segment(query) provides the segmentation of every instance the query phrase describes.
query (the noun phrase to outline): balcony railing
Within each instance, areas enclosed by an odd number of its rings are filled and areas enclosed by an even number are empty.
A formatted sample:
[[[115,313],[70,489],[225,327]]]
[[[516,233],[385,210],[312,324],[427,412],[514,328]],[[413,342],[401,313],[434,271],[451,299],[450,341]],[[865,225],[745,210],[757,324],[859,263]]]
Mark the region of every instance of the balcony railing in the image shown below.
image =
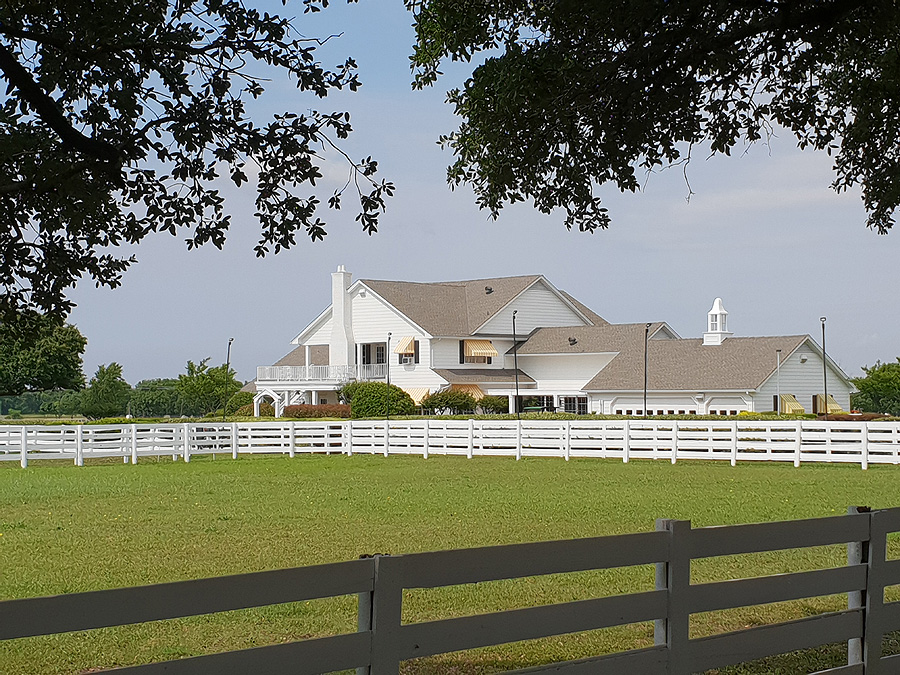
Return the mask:
[[[278,382],[304,382],[313,381],[320,382],[339,383],[354,380],[381,380],[386,378],[386,372],[387,364],[368,364],[362,365],[336,366],[332,365],[292,366],[258,366],[257,371],[257,381]]]

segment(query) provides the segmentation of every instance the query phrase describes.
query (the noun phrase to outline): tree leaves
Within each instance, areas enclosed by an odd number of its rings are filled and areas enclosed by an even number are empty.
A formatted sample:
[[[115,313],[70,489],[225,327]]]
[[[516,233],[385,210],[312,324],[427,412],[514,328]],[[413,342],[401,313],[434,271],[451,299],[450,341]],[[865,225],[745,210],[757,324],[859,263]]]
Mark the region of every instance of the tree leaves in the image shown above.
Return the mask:
[[[834,153],[835,190],[861,186],[870,228],[885,234],[893,225],[900,194],[900,9],[893,0],[820,0],[749,2],[738,0],[724,2],[633,0],[627,3],[568,0],[499,0],[487,4],[462,0],[406,0],[415,17],[417,40],[411,60],[417,88],[435,83],[442,60],[469,61],[483,51],[486,57],[461,88],[450,91],[447,98],[462,121],[458,130],[441,138],[457,158],[447,171],[450,185],[469,184],[474,188],[478,205],[496,217],[503,205],[529,200],[542,212],[565,209],[567,227],[590,231],[608,226],[610,220],[595,193],[599,184],[612,183],[624,192],[640,189],[638,173],[688,161],[691,146],[704,143],[716,153],[730,154],[735,145],[766,139],[778,124],[793,132],[799,146]]]
[[[347,112],[284,113],[261,126],[255,122],[247,103],[266,95],[265,85],[275,71],[292,79],[299,92],[322,98],[334,90],[359,88],[352,58],[330,71],[314,59],[317,40],[300,35],[291,20],[222,0],[100,0],[59,4],[25,0],[0,7],[0,75],[8,85],[0,105],[0,309],[31,307],[64,314],[72,305],[64,294],[80,277],[89,277],[99,285],[115,287],[134,258],[109,252],[109,247],[138,243],[151,232],[185,233],[188,248],[209,243],[221,248],[231,221],[217,181],[225,175],[237,186],[253,184],[261,233],[256,251],[259,256],[294,246],[298,229],[315,241],[326,234],[315,196],[300,197],[297,190],[321,178],[321,155],[336,151],[345,158],[351,178],[345,187],[360,194],[360,221],[365,231],[372,233],[394,186],[374,180],[375,162],[354,163],[334,144],[352,132]],[[303,0],[306,13],[327,7],[327,0]]]

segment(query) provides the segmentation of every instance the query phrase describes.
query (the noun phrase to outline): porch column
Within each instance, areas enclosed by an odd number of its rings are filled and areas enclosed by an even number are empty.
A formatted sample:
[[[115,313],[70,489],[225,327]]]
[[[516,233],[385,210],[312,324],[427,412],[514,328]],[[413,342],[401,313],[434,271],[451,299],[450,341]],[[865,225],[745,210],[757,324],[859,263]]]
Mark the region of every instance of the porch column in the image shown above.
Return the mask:
[[[508,410],[509,414],[515,414],[516,410],[515,405],[515,394],[510,394],[508,397],[508,403],[509,401]]]
[[[313,391],[309,393],[311,394],[310,403],[312,405],[318,405],[319,401],[319,392],[317,391]]]
[[[275,416],[277,418],[282,417],[285,405],[285,399],[287,396],[287,392],[279,392],[275,398],[274,402]]]

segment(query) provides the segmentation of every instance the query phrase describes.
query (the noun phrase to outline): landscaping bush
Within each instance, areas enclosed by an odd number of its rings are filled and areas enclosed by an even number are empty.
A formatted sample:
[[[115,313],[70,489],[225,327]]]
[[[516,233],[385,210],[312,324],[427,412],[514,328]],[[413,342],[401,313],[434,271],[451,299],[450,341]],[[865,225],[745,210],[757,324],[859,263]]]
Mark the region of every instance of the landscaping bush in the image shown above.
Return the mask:
[[[389,412],[392,415],[410,415],[414,413],[416,408],[414,403],[408,394],[399,387],[382,382],[355,382],[344,386],[339,393],[342,400],[350,404],[351,408],[351,416],[355,418],[376,417],[383,416]]]
[[[251,405],[251,412],[254,395],[254,393],[240,391],[231,396],[227,403],[226,402],[225,411],[226,415],[236,415],[237,410],[249,404]]]
[[[301,405],[290,405],[285,407],[284,412],[284,417],[295,418],[351,418],[351,406],[344,404],[323,404],[313,405],[303,404]]]
[[[8,419],[22,419],[22,411],[18,409],[10,409],[8,412]]]
[[[251,402],[250,404],[242,406],[234,411],[234,416],[254,416],[253,404]],[[274,408],[271,404],[263,402],[260,406],[260,417],[274,417],[275,413]]]
[[[507,397],[499,396],[486,396],[476,403],[484,414],[505,414],[509,412],[509,401]]]
[[[424,410],[449,414],[459,414],[469,412],[474,412],[477,403],[471,394],[461,391],[447,390],[449,391],[437,392],[425,397],[421,402],[421,406]]]

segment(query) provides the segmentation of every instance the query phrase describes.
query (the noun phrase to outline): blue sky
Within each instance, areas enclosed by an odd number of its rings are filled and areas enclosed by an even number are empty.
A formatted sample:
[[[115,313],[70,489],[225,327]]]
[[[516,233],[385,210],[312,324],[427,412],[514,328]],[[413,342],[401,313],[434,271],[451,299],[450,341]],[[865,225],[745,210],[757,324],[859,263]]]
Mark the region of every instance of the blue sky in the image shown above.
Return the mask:
[[[343,148],[356,158],[371,155],[379,161],[380,173],[398,186],[376,236],[362,234],[347,200],[343,212],[323,212],[330,233],[324,242],[301,241],[295,249],[259,260],[252,252],[259,228],[253,218],[253,189],[227,189],[228,209],[234,214],[232,232],[223,252],[211,247],[188,252],[181,236],[156,235],[133,250],[139,259],[117,290],[97,289],[85,281],[72,294],[78,305],[70,318],[88,339],[84,370],[90,376],[100,363],[121,362],[127,381],[178,375],[188,359],[224,362],[228,337],[235,337],[231,358],[241,380],[254,378],[256,366],[270,364],[292,348],[288,342],[330,302],[330,273],[342,263],[358,278],[429,281],[540,273],[612,322],[665,320],[683,337],[699,336],[705,328],[706,314],[716,296],[722,297],[735,335],[809,334],[821,339],[819,316],[828,316],[827,350],[851,377],[863,366],[899,356],[900,313],[896,312],[898,233],[881,237],[865,228],[865,212],[857,192],[838,195],[829,189],[832,167],[827,155],[798,151],[787,132],[734,156],[707,159],[697,152],[689,168],[691,200],[680,168],[649,175],[643,193],[622,195],[612,188],[602,190],[613,220],[611,229],[591,234],[566,231],[561,214],[545,216],[522,204],[504,210],[496,223],[476,208],[470,189],[449,190],[444,173],[452,157],[435,143],[439,135],[455,129],[456,121],[444,101],[445,91],[465,78],[464,66],[446,67],[447,78],[429,91],[412,91],[408,61],[413,33],[401,0],[363,0],[355,5],[336,4],[319,15],[302,17],[300,2],[288,3],[304,35],[344,34],[320,52],[325,65],[335,65],[347,54],[358,60],[362,89],[321,101],[301,96],[288,82],[272,82],[275,95],[260,115],[285,110],[350,110],[355,131]],[[337,159],[328,164],[319,195],[326,198],[346,173]],[[285,12],[276,2],[259,5],[273,12]]]

